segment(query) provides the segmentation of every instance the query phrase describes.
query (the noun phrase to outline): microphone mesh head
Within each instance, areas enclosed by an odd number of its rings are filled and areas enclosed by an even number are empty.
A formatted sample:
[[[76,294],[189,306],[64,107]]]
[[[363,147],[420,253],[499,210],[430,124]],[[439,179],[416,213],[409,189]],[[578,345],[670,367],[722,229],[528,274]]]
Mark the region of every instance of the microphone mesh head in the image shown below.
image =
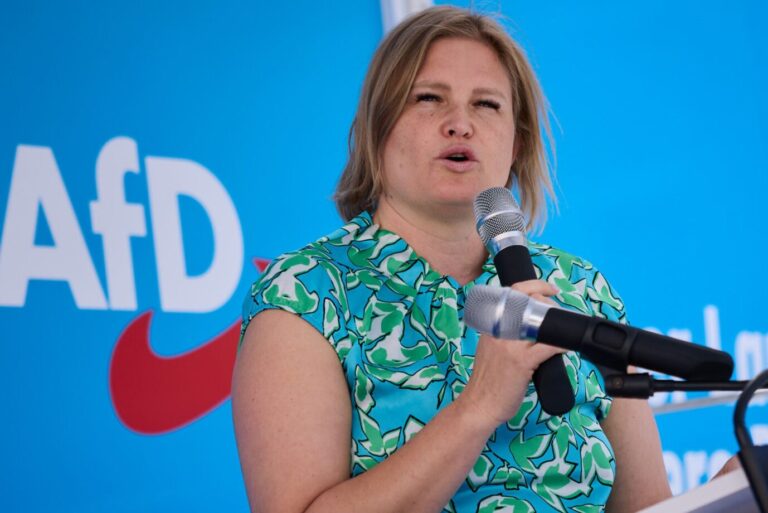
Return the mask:
[[[474,212],[479,234],[484,245],[488,245],[489,241],[500,234],[512,231],[517,231],[525,233],[525,218],[509,189],[502,187],[493,187],[485,190],[478,194],[473,205]]]
[[[523,316],[529,301],[529,297],[522,293],[506,288],[481,285],[476,285],[469,291],[464,308],[464,320],[467,325],[483,333],[493,334],[494,326],[498,325],[498,338],[513,339],[520,339]],[[503,308],[499,309],[499,301],[504,301]]]

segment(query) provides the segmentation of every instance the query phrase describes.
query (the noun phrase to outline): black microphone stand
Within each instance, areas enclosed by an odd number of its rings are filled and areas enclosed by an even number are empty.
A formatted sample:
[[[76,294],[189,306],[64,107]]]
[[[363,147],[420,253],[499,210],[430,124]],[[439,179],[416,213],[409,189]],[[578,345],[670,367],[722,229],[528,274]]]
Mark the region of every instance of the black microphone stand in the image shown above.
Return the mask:
[[[737,441],[740,448],[738,456],[748,480],[757,505],[762,513],[768,513],[768,446],[755,446],[745,424],[745,416],[748,403],[759,389],[768,389],[768,370],[763,371],[751,381],[693,381],[659,380],[652,377],[649,373],[627,374],[623,373],[613,374],[601,367],[604,377],[606,392],[609,396],[646,399],[658,392],[689,391],[742,391],[737,400],[734,412],[734,425]]]
[[[748,478],[755,499],[762,513],[768,513],[768,446],[755,446],[747,429],[745,423],[746,410],[749,402],[758,389],[768,387],[768,370],[765,370],[747,384],[737,401],[734,412],[734,424],[736,436],[740,448],[739,459]]]
[[[665,392],[684,391],[688,392],[701,391],[729,391],[736,392],[745,390],[750,381],[692,381],[662,380],[653,378],[649,373],[625,374],[612,374],[603,372],[607,395],[615,397],[638,398],[646,399],[658,392]],[[759,388],[768,388],[767,384]]]

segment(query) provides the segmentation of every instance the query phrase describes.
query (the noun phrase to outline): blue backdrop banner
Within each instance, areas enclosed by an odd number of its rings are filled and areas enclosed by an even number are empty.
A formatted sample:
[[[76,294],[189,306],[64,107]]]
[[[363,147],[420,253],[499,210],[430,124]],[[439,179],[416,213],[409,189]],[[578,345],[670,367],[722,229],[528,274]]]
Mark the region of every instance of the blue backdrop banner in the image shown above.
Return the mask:
[[[248,509],[237,456],[228,398],[242,298],[268,260],[328,233],[341,223],[330,197],[346,158],[347,136],[366,67],[382,35],[381,5],[374,1],[308,2],[29,2],[5,4],[0,21],[0,353],[3,459],[0,468],[0,511],[244,511]],[[768,242],[764,210],[768,171],[768,60],[767,3],[756,1],[711,2],[471,2],[475,7],[500,13],[502,22],[527,50],[556,116],[558,210],[538,239],[589,259],[599,267],[623,296],[632,324],[730,352],[736,361],[735,379],[747,379],[768,366],[768,321],[762,310]],[[736,449],[729,404],[665,413],[661,410],[711,394],[662,393],[654,396],[670,482],[676,494],[705,482]],[[754,441],[768,443],[767,408],[758,402],[749,413]]]

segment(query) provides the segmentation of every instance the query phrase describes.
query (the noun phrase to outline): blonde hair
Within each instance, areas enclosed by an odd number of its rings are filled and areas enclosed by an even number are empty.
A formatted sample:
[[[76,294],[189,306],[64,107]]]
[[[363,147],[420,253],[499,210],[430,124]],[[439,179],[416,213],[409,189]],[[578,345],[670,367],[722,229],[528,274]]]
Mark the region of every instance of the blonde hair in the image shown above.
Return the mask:
[[[440,6],[427,9],[409,18],[393,29],[379,46],[371,62],[362,90],[357,112],[349,132],[349,159],[338,183],[334,197],[339,213],[347,221],[365,210],[375,210],[377,200],[382,191],[382,148],[404,108],[410,91],[430,46],[438,39],[455,37],[475,40],[486,44],[495,51],[512,84],[512,103],[516,133],[516,156],[506,187],[517,187],[522,208],[529,220],[529,227],[535,224],[543,226],[546,216],[546,198],[554,199],[549,164],[543,139],[542,128],[553,152],[554,147],[547,115],[548,106],[537,79],[523,51],[496,21],[486,16],[450,6]]]

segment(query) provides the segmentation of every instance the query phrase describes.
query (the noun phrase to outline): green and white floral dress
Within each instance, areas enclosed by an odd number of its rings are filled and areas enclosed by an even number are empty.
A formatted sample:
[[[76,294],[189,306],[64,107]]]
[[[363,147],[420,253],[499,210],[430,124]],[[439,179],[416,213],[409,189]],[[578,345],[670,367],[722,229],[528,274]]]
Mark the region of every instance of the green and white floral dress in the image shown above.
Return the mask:
[[[348,383],[352,408],[350,475],[355,476],[377,465],[403,445],[462,391],[470,376],[479,334],[463,323],[463,307],[467,291],[476,283],[499,285],[493,263],[489,259],[477,280],[462,287],[453,278],[439,275],[398,236],[373,224],[369,213],[363,213],[335,232],[302,249],[277,258],[253,285],[244,305],[242,332],[254,316],[265,309],[281,309],[297,314],[322,333],[336,351]],[[516,416],[496,429],[469,475],[445,509],[456,512],[522,512],[575,511],[581,513],[602,512],[613,482],[615,467],[613,451],[599,423],[607,414],[612,400],[604,392],[602,377],[593,365],[571,352],[565,358],[567,372],[576,392],[576,406],[563,417],[551,417],[541,409],[532,383]],[[532,243],[529,247],[538,276],[561,289],[556,301],[584,313],[624,322],[623,304],[600,273],[589,263],[551,247]]]

